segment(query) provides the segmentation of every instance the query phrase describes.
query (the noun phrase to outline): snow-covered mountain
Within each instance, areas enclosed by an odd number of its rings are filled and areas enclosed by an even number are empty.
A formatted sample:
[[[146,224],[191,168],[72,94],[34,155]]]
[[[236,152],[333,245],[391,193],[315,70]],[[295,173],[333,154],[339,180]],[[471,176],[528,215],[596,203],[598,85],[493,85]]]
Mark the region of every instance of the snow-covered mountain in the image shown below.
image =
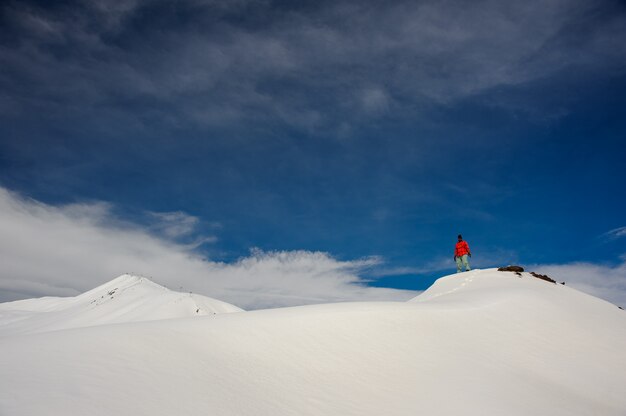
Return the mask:
[[[0,414],[13,415],[256,415],[280,416],[289,415],[584,415],[623,416],[626,412],[626,313],[614,305],[562,285],[550,283],[523,273],[479,270],[441,278],[426,292],[409,302],[380,302],[331,304],[105,325],[49,331],[43,329],[16,336],[17,320],[0,328]],[[3,305],[0,314],[3,320],[9,308]],[[58,312],[52,300],[49,313]],[[98,299],[98,290],[87,298]],[[42,316],[48,312],[36,307]]]
[[[243,311],[234,305],[200,295],[176,292],[159,285],[144,277],[125,274],[91,290],[75,297],[49,297],[4,303],[0,304],[0,334],[28,333],[107,324],[180,318]]]

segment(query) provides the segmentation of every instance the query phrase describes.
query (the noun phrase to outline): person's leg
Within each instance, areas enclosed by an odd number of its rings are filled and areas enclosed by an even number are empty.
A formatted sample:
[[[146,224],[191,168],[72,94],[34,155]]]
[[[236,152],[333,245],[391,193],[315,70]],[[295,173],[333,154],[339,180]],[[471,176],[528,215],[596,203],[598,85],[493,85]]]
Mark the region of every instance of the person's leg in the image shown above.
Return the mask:
[[[470,267],[468,257],[468,255],[466,254],[462,256],[463,265],[464,265],[466,271],[470,271]]]
[[[462,265],[462,260],[460,256],[457,256],[455,260],[456,261],[457,269],[457,273],[461,273]]]

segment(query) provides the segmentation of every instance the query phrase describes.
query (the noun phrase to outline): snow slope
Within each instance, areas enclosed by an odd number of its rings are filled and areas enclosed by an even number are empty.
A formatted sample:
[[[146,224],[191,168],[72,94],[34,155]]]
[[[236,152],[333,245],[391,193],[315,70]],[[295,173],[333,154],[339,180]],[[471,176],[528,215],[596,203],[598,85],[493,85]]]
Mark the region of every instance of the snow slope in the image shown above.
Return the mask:
[[[5,415],[236,415],[511,415],[585,415],[622,416],[626,414],[626,312],[603,300],[523,274],[479,270],[441,278],[426,292],[409,302],[353,303],[331,304],[77,328],[20,335],[0,335],[0,414]]]
[[[76,297],[49,297],[9,302],[0,304],[0,335],[36,332],[117,323],[166,319],[242,311],[240,308],[218,300],[195,294],[174,292],[144,277],[129,275],[124,275]]]

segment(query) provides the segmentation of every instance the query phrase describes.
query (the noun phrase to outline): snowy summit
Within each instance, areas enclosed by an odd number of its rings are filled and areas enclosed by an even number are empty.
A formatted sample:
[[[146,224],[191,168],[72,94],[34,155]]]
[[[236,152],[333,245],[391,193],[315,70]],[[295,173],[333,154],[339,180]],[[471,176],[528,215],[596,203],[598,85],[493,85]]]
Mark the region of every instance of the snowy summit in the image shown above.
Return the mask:
[[[195,294],[174,292],[143,277],[126,274],[78,296],[67,298],[49,297],[37,299],[31,299],[0,304],[0,326],[2,334],[49,331],[53,330],[118,323],[158,320],[242,311],[238,307],[218,300]]]
[[[45,298],[0,304],[0,413],[13,416],[28,415],[264,415],[273,416],[296,415],[587,415],[620,416],[626,414],[626,312],[609,303],[565,286],[540,280],[527,273],[500,272],[493,270],[477,270],[441,278],[428,290],[409,302],[366,302],[317,305],[236,313],[238,308],[200,296],[171,292],[145,279],[125,276],[72,299]]]

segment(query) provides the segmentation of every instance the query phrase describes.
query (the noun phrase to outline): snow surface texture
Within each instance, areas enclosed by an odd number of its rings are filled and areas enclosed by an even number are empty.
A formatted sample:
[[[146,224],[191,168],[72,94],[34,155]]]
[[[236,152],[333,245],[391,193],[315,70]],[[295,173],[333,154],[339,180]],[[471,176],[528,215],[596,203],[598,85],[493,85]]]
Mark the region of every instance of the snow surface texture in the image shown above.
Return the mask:
[[[430,289],[409,302],[372,302],[317,305],[237,313],[122,323],[84,327],[49,331],[40,326],[35,330],[23,319],[27,334],[16,335],[17,321],[7,322],[17,302],[1,305],[0,350],[0,414],[5,415],[243,415],[517,415],[584,415],[623,416],[626,412],[626,312],[609,303],[570,288],[534,278],[531,274],[477,270],[439,279]],[[56,314],[55,302],[50,301],[50,314]],[[56,330],[62,325],[61,316],[56,316]],[[36,309],[42,316],[46,314],[41,303]]]

